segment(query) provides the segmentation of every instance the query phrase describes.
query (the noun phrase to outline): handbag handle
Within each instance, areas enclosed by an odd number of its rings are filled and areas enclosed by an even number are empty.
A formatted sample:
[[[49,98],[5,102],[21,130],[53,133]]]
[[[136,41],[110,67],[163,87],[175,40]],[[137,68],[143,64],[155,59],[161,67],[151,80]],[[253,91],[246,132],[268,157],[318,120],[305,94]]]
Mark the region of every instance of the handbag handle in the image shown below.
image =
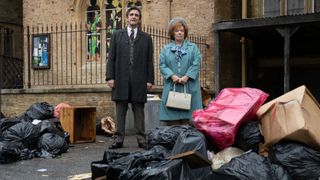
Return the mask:
[[[186,94],[186,85],[182,85],[184,86],[184,94]],[[173,90],[175,92],[176,92],[175,88],[175,84],[172,85],[174,85]]]

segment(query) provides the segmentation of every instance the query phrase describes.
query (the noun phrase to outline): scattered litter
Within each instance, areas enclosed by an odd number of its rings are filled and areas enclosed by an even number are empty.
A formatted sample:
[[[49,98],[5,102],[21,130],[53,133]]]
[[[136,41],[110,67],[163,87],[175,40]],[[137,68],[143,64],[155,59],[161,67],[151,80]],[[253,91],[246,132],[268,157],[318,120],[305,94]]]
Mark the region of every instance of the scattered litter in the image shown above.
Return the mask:
[[[37,169],[38,172],[46,172],[48,170],[46,169]]]
[[[161,100],[159,96],[154,94],[147,94],[148,101],[153,100]]]
[[[41,120],[35,119],[32,121],[32,124],[36,125],[41,122]]]
[[[68,176],[68,180],[87,180],[91,179],[91,173],[82,173],[84,174],[80,174]]]

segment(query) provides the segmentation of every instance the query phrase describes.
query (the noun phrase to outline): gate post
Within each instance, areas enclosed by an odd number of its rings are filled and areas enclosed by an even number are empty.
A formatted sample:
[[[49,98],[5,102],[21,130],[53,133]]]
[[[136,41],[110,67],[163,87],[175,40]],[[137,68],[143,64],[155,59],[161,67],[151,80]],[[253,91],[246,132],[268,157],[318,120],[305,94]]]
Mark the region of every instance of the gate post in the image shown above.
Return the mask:
[[[30,55],[31,57],[30,52],[30,29],[28,25],[27,28],[27,52],[28,50],[27,55],[28,55],[27,60],[28,66],[27,64],[28,72],[27,85],[29,89],[31,86],[31,71],[30,66],[31,62]]]

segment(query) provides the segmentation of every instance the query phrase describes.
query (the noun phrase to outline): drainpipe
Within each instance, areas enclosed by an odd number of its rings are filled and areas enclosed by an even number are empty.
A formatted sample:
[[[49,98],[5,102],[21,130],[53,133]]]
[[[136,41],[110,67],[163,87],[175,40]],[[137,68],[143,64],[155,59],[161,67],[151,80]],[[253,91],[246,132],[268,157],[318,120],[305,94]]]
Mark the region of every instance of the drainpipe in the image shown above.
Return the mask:
[[[174,0],[168,0],[168,23],[172,18],[172,1]]]
[[[2,100],[2,89],[3,77],[2,79],[3,71],[3,61],[4,59],[2,55],[0,55],[0,114],[1,112],[2,108],[1,110]],[[2,35],[1,33],[0,35]],[[0,118],[1,120],[1,116]]]
[[[241,81],[242,87],[244,87],[248,84],[246,84],[247,80],[246,65],[246,41],[245,37],[241,37],[240,44],[241,42],[241,73],[242,71],[241,77]],[[242,0],[242,19],[246,19],[247,17],[247,0]]]

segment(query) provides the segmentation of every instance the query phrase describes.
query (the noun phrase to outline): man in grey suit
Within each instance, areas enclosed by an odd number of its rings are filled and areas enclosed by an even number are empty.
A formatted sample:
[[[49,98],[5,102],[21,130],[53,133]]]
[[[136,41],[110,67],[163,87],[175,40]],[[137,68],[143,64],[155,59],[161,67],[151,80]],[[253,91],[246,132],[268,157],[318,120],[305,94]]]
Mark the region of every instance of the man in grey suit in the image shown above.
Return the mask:
[[[136,135],[139,147],[141,148],[145,148],[146,142],[144,119],[144,105],[147,100],[147,91],[151,89],[154,82],[153,53],[153,46],[151,36],[138,28],[141,20],[141,10],[137,7],[131,7],[127,10],[126,15],[127,27],[124,29],[116,31],[111,37],[110,44],[107,67],[106,79],[109,87],[112,88],[112,100],[115,101],[116,109],[116,130],[114,142],[109,148],[112,149],[122,148],[125,135],[125,120],[128,107],[128,103],[131,103],[134,116],[134,123],[137,131]]]

